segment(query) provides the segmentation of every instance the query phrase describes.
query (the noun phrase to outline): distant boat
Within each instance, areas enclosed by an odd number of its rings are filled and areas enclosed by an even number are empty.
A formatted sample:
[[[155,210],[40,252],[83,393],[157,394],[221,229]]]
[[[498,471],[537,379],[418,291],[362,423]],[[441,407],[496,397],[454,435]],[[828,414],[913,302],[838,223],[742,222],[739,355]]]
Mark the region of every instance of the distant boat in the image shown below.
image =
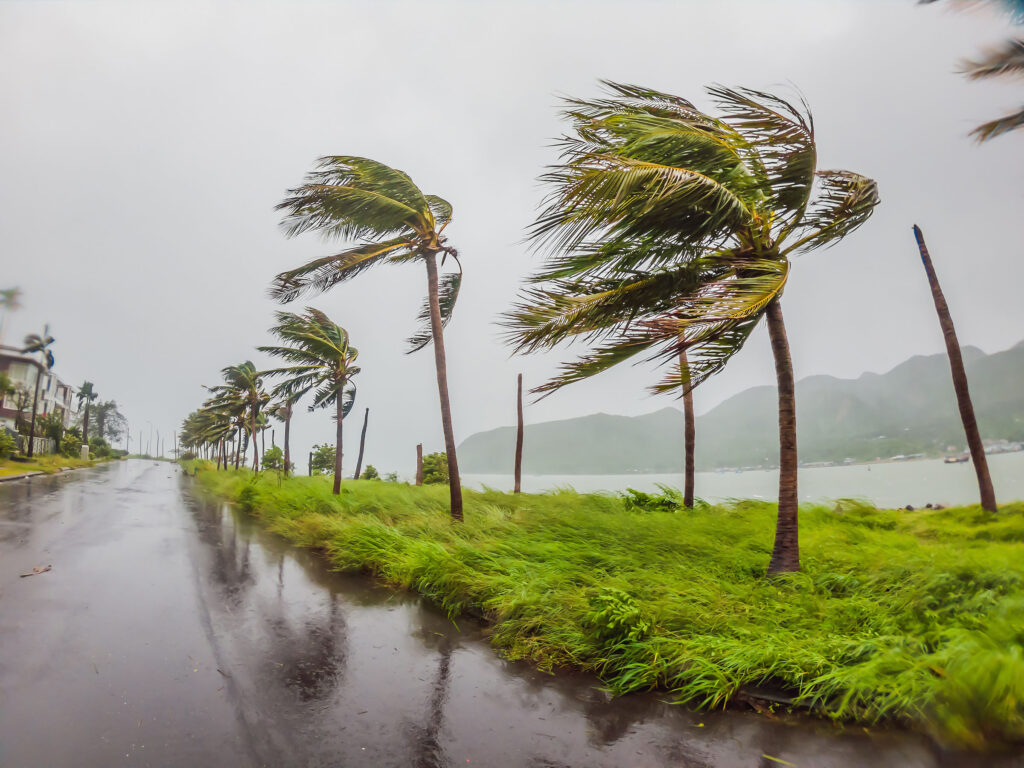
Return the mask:
[[[964,463],[968,461],[969,457],[967,456],[947,456],[944,460],[944,464],[949,464]]]

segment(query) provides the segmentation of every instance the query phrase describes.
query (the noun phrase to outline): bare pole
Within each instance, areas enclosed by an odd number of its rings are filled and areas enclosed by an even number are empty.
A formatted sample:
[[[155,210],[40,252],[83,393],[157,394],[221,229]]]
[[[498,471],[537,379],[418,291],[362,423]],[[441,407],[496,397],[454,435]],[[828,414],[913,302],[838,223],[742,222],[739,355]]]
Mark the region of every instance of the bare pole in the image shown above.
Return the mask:
[[[423,449],[422,444],[418,444],[416,448],[417,453],[416,468],[416,486],[422,486],[423,482]]]
[[[969,390],[968,381],[960,347],[950,312],[932,263],[921,229],[914,224],[914,232],[923,265],[926,271],[947,350],[958,407],[979,486],[981,507],[990,512],[997,512],[997,505],[993,485]]]
[[[522,456],[524,437],[523,396],[523,378],[522,373],[519,373],[517,379],[517,431],[514,468],[514,488],[513,492],[517,494],[521,492]]]

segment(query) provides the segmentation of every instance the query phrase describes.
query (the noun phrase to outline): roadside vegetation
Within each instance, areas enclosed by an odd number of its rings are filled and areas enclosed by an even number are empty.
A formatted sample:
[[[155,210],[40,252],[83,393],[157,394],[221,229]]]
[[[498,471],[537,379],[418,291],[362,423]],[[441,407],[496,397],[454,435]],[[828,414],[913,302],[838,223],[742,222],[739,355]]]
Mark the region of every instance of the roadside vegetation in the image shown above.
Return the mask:
[[[68,457],[56,454],[38,455],[30,459],[22,459],[0,458],[0,477],[25,474],[35,472],[42,472],[48,474],[54,474],[68,468],[76,469],[94,466],[104,461],[120,457],[111,457],[104,459],[83,460],[76,457]]]
[[[236,502],[296,544],[323,550],[334,568],[372,572],[387,582],[420,592],[453,615],[478,615],[490,622],[492,642],[512,659],[528,659],[542,668],[573,667],[597,673],[616,694],[657,688],[690,705],[719,708],[760,686],[779,691],[823,716],[868,724],[894,720],[927,731],[945,742],[978,748],[1024,738],[1024,625],[1024,503],[1005,505],[996,516],[976,506],[914,513],[881,510],[853,501],[801,508],[802,571],[770,579],[763,576],[771,555],[777,505],[750,501],[683,508],[678,492],[617,497],[561,491],[541,495],[465,491],[466,523],[451,526],[446,486],[346,480],[336,496],[328,479],[217,471],[205,461],[185,464],[205,493]]]

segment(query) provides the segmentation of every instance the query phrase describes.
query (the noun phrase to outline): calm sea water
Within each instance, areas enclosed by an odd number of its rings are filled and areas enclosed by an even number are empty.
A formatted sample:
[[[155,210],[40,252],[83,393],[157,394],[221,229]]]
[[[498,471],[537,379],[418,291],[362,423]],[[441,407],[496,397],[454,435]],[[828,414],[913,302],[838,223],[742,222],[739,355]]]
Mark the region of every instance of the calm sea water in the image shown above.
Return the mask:
[[[972,463],[949,464],[932,459],[860,465],[801,469],[799,475],[800,496],[805,502],[843,498],[862,498],[884,507],[933,504],[951,505],[973,503],[979,498],[976,478]],[[604,491],[614,492],[632,488],[643,491],[657,491],[657,483],[682,488],[683,474],[630,474],[626,475],[535,475],[523,477],[523,491],[538,492],[568,486],[582,492]],[[696,495],[711,502],[735,498],[776,498],[778,487],[777,470],[740,472],[699,472],[695,477]],[[1024,499],[1024,451],[1006,454],[990,455],[988,460],[999,502]],[[463,475],[463,485],[477,488],[485,486],[510,491],[514,482],[511,475]]]

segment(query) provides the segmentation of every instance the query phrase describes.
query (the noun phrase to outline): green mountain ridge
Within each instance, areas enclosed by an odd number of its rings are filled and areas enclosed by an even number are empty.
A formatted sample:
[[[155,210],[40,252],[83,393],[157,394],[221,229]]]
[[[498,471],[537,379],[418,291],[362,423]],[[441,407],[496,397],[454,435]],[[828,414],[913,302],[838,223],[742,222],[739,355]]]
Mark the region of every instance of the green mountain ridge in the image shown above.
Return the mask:
[[[797,422],[801,462],[805,463],[886,458],[901,454],[939,455],[964,449],[964,439],[946,355],[914,356],[884,374],[866,373],[853,380],[815,374],[797,383]],[[681,471],[683,451],[683,414],[675,407],[666,407],[652,413],[633,417],[601,413],[526,426],[523,471],[527,474],[573,474],[668,473]],[[737,394],[696,419],[696,465],[703,470],[731,467],[773,466],[778,463],[776,388],[760,385]],[[982,438],[1024,442],[1024,340],[1009,349],[989,355],[974,346],[963,347],[963,355]],[[510,474],[515,440],[515,427],[503,427],[469,436],[459,447],[460,463],[465,473]]]

